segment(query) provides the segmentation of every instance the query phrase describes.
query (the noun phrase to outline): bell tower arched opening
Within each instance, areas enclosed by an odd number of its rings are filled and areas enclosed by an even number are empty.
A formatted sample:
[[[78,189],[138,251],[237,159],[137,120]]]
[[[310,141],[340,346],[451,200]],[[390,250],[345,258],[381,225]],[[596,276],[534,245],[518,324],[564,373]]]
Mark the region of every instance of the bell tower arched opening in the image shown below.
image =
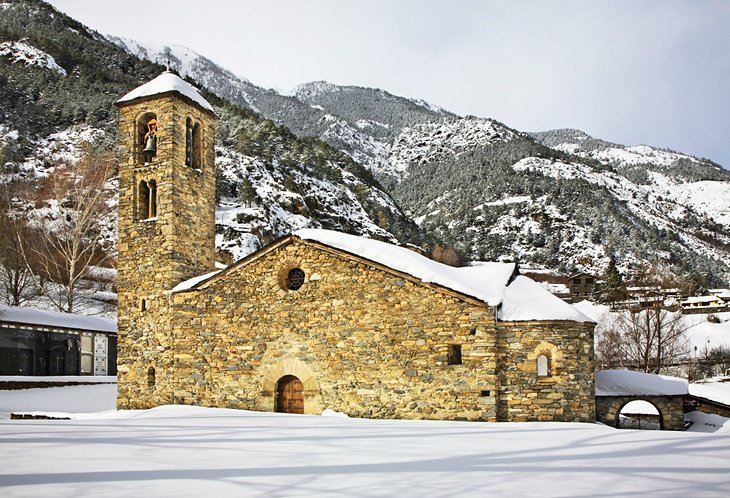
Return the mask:
[[[202,157],[201,152],[202,146],[201,141],[201,127],[199,123],[187,117],[186,122],[186,153],[185,164],[194,169],[202,169]]]
[[[146,112],[139,117],[136,124],[135,152],[139,164],[148,164],[154,161],[157,154],[158,140],[158,126],[157,115],[152,112]]]

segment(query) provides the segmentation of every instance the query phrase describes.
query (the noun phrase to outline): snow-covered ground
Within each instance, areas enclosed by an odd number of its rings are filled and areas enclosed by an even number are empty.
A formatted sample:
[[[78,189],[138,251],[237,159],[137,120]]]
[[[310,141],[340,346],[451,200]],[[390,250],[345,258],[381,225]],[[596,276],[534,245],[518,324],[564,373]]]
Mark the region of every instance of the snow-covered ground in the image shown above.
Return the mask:
[[[730,405],[730,378],[726,377],[718,377],[714,378],[710,378],[703,381],[689,384],[689,394],[698,397],[729,405]]]
[[[149,410],[75,414],[72,420],[0,420],[0,493],[4,496],[293,496],[638,496],[726,496],[730,485],[730,439],[726,427],[713,434],[619,430],[595,424],[563,423],[489,423],[371,420],[321,416],[291,415],[181,406],[165,406]],[[84,386],[25,391],[20,393],[0,392],[0,412],[8,407],[8,397],[41,391],[56,399],[76,400],[77,412],[96,399],[113,404],[113,386]]]

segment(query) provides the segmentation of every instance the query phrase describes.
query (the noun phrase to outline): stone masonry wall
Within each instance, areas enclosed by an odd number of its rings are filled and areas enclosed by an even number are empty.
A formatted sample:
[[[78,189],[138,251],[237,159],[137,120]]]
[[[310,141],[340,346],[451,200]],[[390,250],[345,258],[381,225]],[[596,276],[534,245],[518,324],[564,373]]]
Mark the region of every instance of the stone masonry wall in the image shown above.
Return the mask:
[[[172,379],[171,315],[167,309],[170,299],[165,293],[180,281],[213,270],[215,225],[214,116],[172,92],[140,100],[120,106],[119,140],[120,168],[119,176],[118,351],[119,407],[126,408],[133,405],[140,385],[147,385],[149,367],[155,368],[154,380],[158,393],[170,403],[172,398],[172,385],[165,385],[165,379]],[[188,118],[201,124],[201,168],[193,169],[185,165],[186,122]],[[147,220],[139,214],[139,183],[153,181],[157,184],[157,217]],[[147,165],[141,155],[140,134],[146,130],[145,121],[151,114],[157,118],[157,154]]]
[[[593,420],[592,375],[592,327],[565,322],[549,323],[496,324],[491,307],[440,288],[426,286],[407,276],[386,271],[344,254],[294,239],[232,269],[199,290],[172,295],[167,311],[172,330],[170,343],[157,345],[174,353],[174,362],[163,378],[153,390],[144,385],[129,390],[126,405],[142,407],[171,402],[169,386],[173,386],[172,402],[273,411],[276,383],[283,375],[297,375],[305,386],[304,413],[319,413],[327,407],[357,417],[487,420]],[[523,360],[510,361],[510,354],[523,349],[505,346],[512,336],[523,342],[526,358],[534,341],[546,334],[558,348],[586,351],[589,359],[562,361],[551,381],[536,388],[534,372],[519,366]],[[295,266],[305,271],[306,283],[297,291],[283,290],[280,277]],[[446,364],[449,344],[461,345],[462,365]],[[503,414],[496,413],[502,399],[513,402]],[[570,340],[590,342],[590,346],[570,346]],[[142,379],[145,367],[141,364],[136,376]],[[508,368],[510,373],[497,375],[501,368]]]
[[[595,420],[594,401],[594,378],[593,323],[529,321],[525,322],[499,322],[498,341],[499,358],[497,366],[500,386],[498,416],[500,420],[519,421],[576,421],[591,422]],[[548,376],[537,377],[537,357],[543,353],[549,360]]]
[[[296,374],[305,384],[305,413],[320,413],[325,407],[360,417],[495,420],[495,325],[491,310],[414,283],[413,281],[301,243],[291,243],[233,271],[205,290],[175,296],[175,312],[185,317],[174,326],[177,353],[174,373],[179,380],[176,402],[274,411],[274,393],[278,379],[287,374]],[[299,291],[283,290],[280,277],[293,267],[302,268],[308,279]],[[462,365],[447,365],[448,344],[462,344]],[[200,309],[208,310],[201,319]]]

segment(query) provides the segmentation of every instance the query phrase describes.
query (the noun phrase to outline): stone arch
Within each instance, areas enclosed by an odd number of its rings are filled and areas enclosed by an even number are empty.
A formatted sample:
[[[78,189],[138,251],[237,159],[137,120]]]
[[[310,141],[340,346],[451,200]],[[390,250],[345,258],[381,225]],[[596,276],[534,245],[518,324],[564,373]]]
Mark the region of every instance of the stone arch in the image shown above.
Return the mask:
[[[653,402],[646,400],[637,399],[633,400],[629,400],[619,408],[617,418],[617,428],[652,429],[656,429],[658,423],[658,429],[662,430],[662,414],[660,409]],[[637,407],[642,404],[647,403],[657,413],[642,413],[634,411],[624,412],[630,405],[635,405],[633,409],[637,408],[642,409],[649,408],[644,405],[644,407]]]
[[[261,391],[256,401],[256,409],[260,411],[275,411],[276,407],[277,384],[283,377],[293,376],[301,381],[304,399],[304,414],[320,414],[324,408],[322,394],[318,382],[312,369],[305,363],[296,359],[285,359],[269,366],[264,372],[261,385]]]
[[[548,377],[556,375],[558,367],[563,363],[563,353],[557,346],[551,343],[543,341],[536,345],[531,352],[527,354],[527,358],[532,364],[532,368],[536,376],[538,376],[540,364],[544,362],[547,370],[546,375],[539,375],[539,377]]]
[[[684,430],[684,397],[680,395],[675,396],[663,395],[618,395],[616,396],[596,396],[596,412],[598,421],[610,426],[618,428],[620,419],[619,416],[623,407],[631,401],[640,400],[649,402],[656,408],[659,413],[660,429],[665,430]]]
[[[277,382],[284,376],[291,375],[297,377],[302,383],[305,393],[318,393],[320,389],[314,373],[308,365],[296,359],[287,359],[270,366],[264,373],[262,381],[262,393],[269,395],[275,394]]]

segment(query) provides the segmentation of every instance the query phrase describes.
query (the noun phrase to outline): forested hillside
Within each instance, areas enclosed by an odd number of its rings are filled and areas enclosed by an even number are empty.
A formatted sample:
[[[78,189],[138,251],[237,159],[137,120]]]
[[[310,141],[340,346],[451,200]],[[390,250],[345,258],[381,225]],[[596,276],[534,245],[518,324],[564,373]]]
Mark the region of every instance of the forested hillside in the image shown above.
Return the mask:
[[[509,259],[566,272],[587,271],[601,274],[612,257],[626,276],[645,264],[659,265],[678,276],[689,275],[707,285],[717,286],[730,281],[730,173],[711,161],[645,145],[629,147],[597,139],[575,129],[526,134],[489,118],[459,116],[417,99],[395,96],[383,90],[318,82],[300,85],[288,96],[260,87],[184,47],[146,47],[134,41],[100,35],[38,0],[18,0],[0,4],[0,146],[5,159],[3,181],[32,182],[47,175],[57,163],[80,155],[80,141],[91,141],[97,150],[112,150],[116,142],[116,112],[113,103],[121,94],[161,73],[163,61],[200,88],[219,113],[217,158],[218,174],[218,247],[239,258],[279,235],[304,226],[323,227],[429,247],[436,242],[451,244],[468,259]]]

